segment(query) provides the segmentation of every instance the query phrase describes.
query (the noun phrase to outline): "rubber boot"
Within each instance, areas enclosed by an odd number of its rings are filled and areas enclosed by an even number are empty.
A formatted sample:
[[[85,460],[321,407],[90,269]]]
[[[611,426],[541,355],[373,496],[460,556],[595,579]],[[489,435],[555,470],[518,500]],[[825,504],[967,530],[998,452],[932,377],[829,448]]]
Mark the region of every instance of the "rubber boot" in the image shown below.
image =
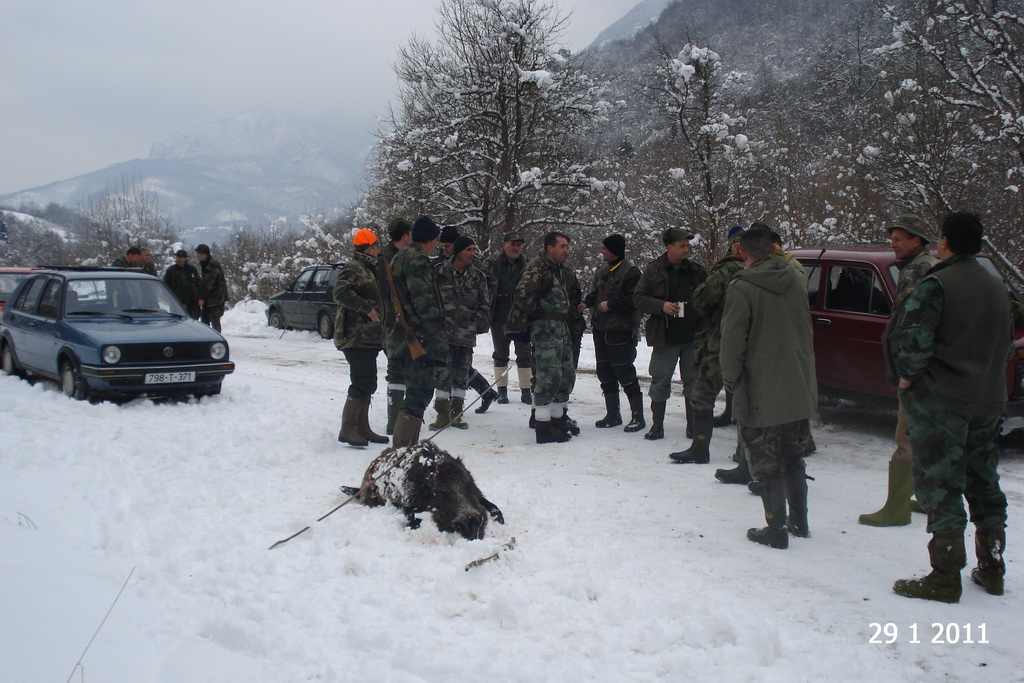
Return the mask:
[[[450,411],[449,413],[451,426],[460,429],[466,429],[470,426],[462,419],[464,409],[465,397],[453,397],[450,401]]]
[[[686,429],[685,434],[686,438],[693,439],[695,435],[695,432],[693,420],[695,419],[690,399],[684,397],[684,406],[686,425]]]
[[[975,547],[978,564],[971,572],[971,578],[974,583],[984,588],[991,595],[1001,596],[1004,592],[1005,563],[1003,557],[1005,546],[1005,528],[977,527],[975,535]]]
[[[683,451],[671,453],[670,457],[675,463],[686,464],[707,464],[710,460],[710,442],[713,429],[712,425],[713,415],[712,411],[697,411],[693,416],[693,429],[695,436],[689,448]]]
[[[594,423],[596,428],[608,428],[621,425],[622,421],[620,410],[620,402],[618,390],[613,393],[604,393],[604,398],[606,406],[606,415]]]
[[[531,409],[530,417],[528,423],[529,429],[535,429],[537,423],[535,413],[535,409]]]
[[[368,417],[370,406],[370,401],[366,400],[363,404],[358,420],[358,429],[361,436],[368,441],[372,443],[383,444],[389,443],[389,439],[385,436],[380,435],[375,433],[371,428],[368,421]]]
[[[643,412],[643,397],[641,393],[627,396],[630,407],[631,417],[630,422],[624,427],[623,432],[632,433],[639,431],[644,428],[646,424]]]
[[[570,440],[571,436],[568,432],[561,429],[554,422],[550,421],[536,421],[535,433],[536,435],[536,441],[538,444],[551,443],[562,443]]]
[[[419,442],[419,436],[423,420],[415,417],[406,413],[400,413],[396,420],[394,435],[392,440],[393,448],[397,449],[414,445]]]
[[[737,466],[731,469],[718,469],[715,473],[715,478],[722,483],[748,485],[752,480],[747,460],[741,451],[741,447],[737,444],[736,452],[740,455],[737,460]]]
[[[888,473],[888,494],[886,502],[881,509],[873,513],[859,515],[858,520],[859,524],[879,527],[905,526],[911,523],[911,497],[913,493],[912,463],[906,462],[890,461]]]
[[[765,512],[766,527],[760,529],[754,528],[748,530],[747,535],[748,540],[777,549],[787,549],[789,544],[788,534],[785,526],[786,518],[786,497],[785,482],[782,476],[777,476],[761,481],[761,497]]]
[[[807,496],[808,492],[807,478],[802,459],[799,468],[786,473],[784,478],[786,498],[788,507],[787,529],[791,535],[802,538],[810,537],[808,522]]]
[[[644,436],[645,440],[659,440],[664,438],[664,420],[666,409],[666,402],[662,401],[651,401],[651,407],[652,421],[651,428]]]
[[[434,408],[437,413],[437,420],[429,425],[428,428],[433,431],[441,429],[447,426],[451,420],[450,407],[450,399],[446,398],[436,398],[434,402]]]
[[[966,565],[966,555],[963,530],[942,530],[934,533],[928,544],[929,555],[932,571],[922,578],[896,580],[892,590],[899,595],[906,597],[932,600],[948,603],[958,603],[962,594],[960,570]]]
[[[509,404],[508,391],[507,386],[501,386],[497,388],[497,397],[496,402],[499,404]]]
[[[405,394],[404,390],[396,390],[392,389],[387,392],[387,414],[386,435],[392,435],[397,417],[401,410]]]
[[[358,427],[359,423],[359,416],[364,406],[364,402],[358,399],[352,397],[348,397],[344,407],[342,419],[342,426],[338,436],[338,441],[356,447],[364,447],[368,446],[368,441],[362,436]]]
[[[568,416],[567,407],[559,418],[552,417],[550,421],[558,428],[568,433],[571,437],[580,435],[580,430],[576,421]]]
[[[533,376],[532,369],[528,368],[517,368],[517,372],[519,384],[521,391],[521,400],[523,404],[532,405],[533,398],[531,389]]]
[[[480,405],[473,411],[477,414],[482,414],[486,412],[490,406],[499,395],[491,388],[484,377],[474,370],[468,385],[481,396]]]
[[[726,391],[726,395],[725,408],[722,414],[714,417],[713,422],[713,426],[717,428],[729,426],[732,422],[732,408],[733,396],[732,392]]]

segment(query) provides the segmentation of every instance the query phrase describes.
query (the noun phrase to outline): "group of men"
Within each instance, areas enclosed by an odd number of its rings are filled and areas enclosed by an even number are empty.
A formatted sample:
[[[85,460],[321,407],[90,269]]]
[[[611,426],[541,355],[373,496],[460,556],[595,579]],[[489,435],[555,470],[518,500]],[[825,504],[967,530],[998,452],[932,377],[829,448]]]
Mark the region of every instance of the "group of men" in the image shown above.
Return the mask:
[[[604,238],[600,252],[603,261],[586,296],[568,263],[571,239],[561,231],[545,234],[541,253],[527,262],[518,233],[505,233],[501,250],[479,267],[474,240],[447,228],[447,236],[426,215],[413,222],[393,221],[382,259],[377,257],[376,236],[366,229],[356,233],[357,255],[372,252],[346,267],[361,276],[340,278],[334,296],[341,306],[336,342],[348,355],[354,378],[339,440],[358,445],[387,439],[369,431],[365,412],[376,381],[376,355],[383,347],[388,355],[389,429],[395,448],[415,444],[432,394],[439,418],[429,427],[461,426],[466,390],[478,380],[484,411],[491,401],[508,402],[508,367],[513,349],[524,401],[531,404],[536,443],[562,443],[579,434],[579,426],[567,415],[583,331],[583,312],[590,308],[597,374],[607,412],[594,426],[637,432],[648,426],[635,365],[640,319],[646,315],[645,339],[650,347],[650,425],[645,440],[664,439],[666,407],[677,366],[681,372],[689,449],[670,455],[676,463],[709,463],[715,401],[723,388],[730,394],[737,435],[737,467],[715,472],[719,480],[734,483],[756,482],[767,526],[748,530],[749,540],[775,548],[788,548],[789,536],[808,537],[806,453],[813,448],[809,424],[818,407],[806,275],[801,265],[782,250],[778,237],[762,222],[729,230],[727,253],[708,271],[688,257],[693,233],[676,227],[663,231],[664,252],[641,270],[626,257],[626,239],[617,233]],[[901,216],[887,228],[901,274],[893,313],[883,341],[890,375],[901,399],[896,451],[890,464],[890,497],[881,511],[860,517],[861,523],[882,526],[909,523],[912,490],[927,516],[933,572],[924,578],[898,581],[893,590],[902,595],[955,602],[960,598],[960,570],[964,565],[965,495],[975,524],[978,564],[971,579],[996,596],[1003,590],[1006,500],[998,485],[996,444],[1005,400],[1004,367],[1014,339],[1010,304],[1003,284],[976,262],[984,230],[975,215],[951,214],[940,228],[937,260],[928,253],[929,231],[917,216]],[[497,392],[471,367],[475,338],[491,330]],[[361,326],[376,328],[354,343],[347,330]],[[627,396],[629,420],[623,418],[619,391]],[[375,348],[361,359],[349,348]],[[358,390],[356,376],[373,374]],[[447,248],[431,259],[440,239]]]
[[[175,252],[175,263],[166,269],[162,279],[193,319],[199,319],[219,332],[228,297],[227,284],[223,269],[218,261],[212,257],[209,245],[199,244],[196,248],[196,256],[200,263],[200,270],[188,262],[189,253],[182,248]],[[125,255],[115,260],[111,265],[120,268],[136,268],[157,277],[156,267],[151,263],[151,249],[132,246],[126,250]]]

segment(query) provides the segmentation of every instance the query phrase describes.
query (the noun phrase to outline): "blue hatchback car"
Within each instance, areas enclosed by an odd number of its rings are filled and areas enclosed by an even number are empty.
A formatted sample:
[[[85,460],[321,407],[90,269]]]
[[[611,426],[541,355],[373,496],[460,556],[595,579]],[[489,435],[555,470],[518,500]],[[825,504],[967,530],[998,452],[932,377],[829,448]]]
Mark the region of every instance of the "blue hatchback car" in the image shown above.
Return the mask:
[[[5,374],[39,376],[56,380],[65,394],[77,399],[196,396],[219,394],[223,377],[234,370],[226,340],[215,330],[190,318],[168,287],[158,278],[135,270],[62,268],[39,271],[20,283],[3,309],[0,337],[0,359]]]

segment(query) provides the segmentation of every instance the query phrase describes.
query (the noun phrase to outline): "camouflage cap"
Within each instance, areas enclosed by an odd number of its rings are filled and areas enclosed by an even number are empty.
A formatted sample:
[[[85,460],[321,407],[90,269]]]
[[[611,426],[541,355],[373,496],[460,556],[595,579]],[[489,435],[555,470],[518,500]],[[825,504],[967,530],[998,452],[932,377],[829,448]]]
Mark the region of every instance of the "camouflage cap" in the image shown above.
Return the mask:
[[[662,237],[663,243],[666,245],[673,243],[680,240],[690,240],[694,239],[695,235],[687,229],[681,228],[668,228],[663,232]]]
[[[512,231],[504,233],[503,238],[503,242],[525,242],[518,232]]]
[[[885,227],[887,231],[891,236],[892,231],[897,228],[902,229],[911,235],[921,238],[926,244],[932,241],[931,232],[928,226],[919,216],[912,214],[903,214]]]

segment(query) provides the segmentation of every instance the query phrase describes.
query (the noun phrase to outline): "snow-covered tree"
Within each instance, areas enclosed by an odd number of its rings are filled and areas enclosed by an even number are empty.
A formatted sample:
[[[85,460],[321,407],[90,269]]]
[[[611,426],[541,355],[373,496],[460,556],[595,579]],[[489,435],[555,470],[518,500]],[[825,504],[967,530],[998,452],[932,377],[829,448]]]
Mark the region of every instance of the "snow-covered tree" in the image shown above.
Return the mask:
[[[443,0],[439,7],[437,43],[414,37],[400,49],[395,69],[400,81],[397,105],[386,115],[368,170],[370,185],[357,217],[360,222],[383,224],[397,216],[433,215],[439,224],[454,224],[485,248],[514,229],[530,236],[551,229],[597,224],[589,207],[592,196],[607,187],[592,176],[581,150],[580,139],[603,110],[599,88],[574,67],[572,56],[555,45],[567,20],[553,6],[536,0]]]
[[[78,255],[82,265],[106,266],[119,257],[123,256],[128,248],[134,246],[151,249],[158,269],[171,263],[170,246],[178,240],[177,231],[171,219],[161,208],[158,196],[153,192],[144,189],[138,181],[123,180],[121,189],[112,189],[88,200],[80,210],[84,218],[80,230],[84,252]]]

